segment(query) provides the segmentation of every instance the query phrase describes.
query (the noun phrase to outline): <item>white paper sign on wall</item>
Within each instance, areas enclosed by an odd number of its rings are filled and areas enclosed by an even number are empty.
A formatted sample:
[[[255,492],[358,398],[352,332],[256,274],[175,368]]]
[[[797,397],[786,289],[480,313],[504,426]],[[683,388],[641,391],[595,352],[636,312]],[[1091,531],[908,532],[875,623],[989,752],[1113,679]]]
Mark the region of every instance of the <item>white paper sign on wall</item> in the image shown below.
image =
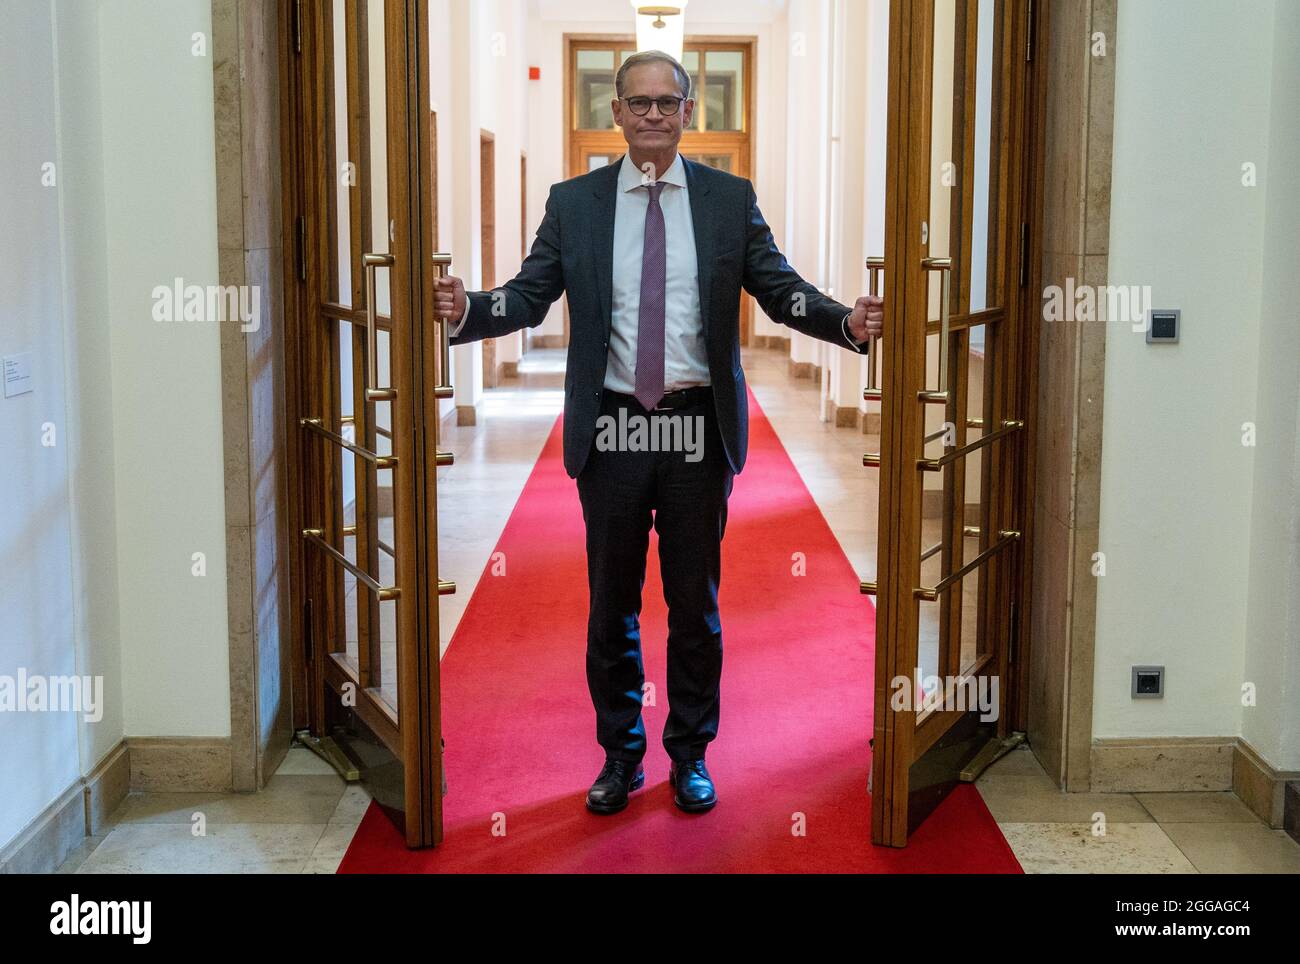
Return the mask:
[[[31,351],[3,357],[4,397],[8,398],[24,394],[32,391],[31,362]]]

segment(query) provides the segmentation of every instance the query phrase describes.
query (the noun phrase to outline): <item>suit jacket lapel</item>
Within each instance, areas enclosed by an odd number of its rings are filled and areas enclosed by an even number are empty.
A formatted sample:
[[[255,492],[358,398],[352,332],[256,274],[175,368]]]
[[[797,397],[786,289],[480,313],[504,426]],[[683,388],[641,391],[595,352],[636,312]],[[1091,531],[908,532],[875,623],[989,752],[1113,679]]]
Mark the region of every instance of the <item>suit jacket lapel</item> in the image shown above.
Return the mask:
[[[709,329],[709,295],[714,246],[713,226],[715,221],[708,216],[706,196],[709,192],[709,186],[706,179],[700,175],[701,165],[683,157],[691,212],[697,260],[698,286],[703,333],[707,336]]]
[[[607,337],[612,325],[612,279],[614,228],[619,171],[622,163],[621,155],[615,162],[609,165],[593,181],[593,193],[595,197],[595,207],[590,239],[592,262],[595,268],[597,298]]]

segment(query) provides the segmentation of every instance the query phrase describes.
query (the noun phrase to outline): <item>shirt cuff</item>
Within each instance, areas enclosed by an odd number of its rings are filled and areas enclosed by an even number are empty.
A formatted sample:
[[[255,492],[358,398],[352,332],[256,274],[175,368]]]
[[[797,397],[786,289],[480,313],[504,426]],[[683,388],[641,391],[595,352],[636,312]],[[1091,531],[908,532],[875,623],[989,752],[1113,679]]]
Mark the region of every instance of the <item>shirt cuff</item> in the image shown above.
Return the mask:
[[[869,341],[869,337],[859,341],[853,339],[847,326],[847,322],[853,312],[849,312],[842,320],[842,331],[847,342],[856,349],[861,347]]]
[[[454,338],[458,337],[466,322],[469,314],[471,305],[467,294],[464,311],[455,326],[449,334],[449,338]]]

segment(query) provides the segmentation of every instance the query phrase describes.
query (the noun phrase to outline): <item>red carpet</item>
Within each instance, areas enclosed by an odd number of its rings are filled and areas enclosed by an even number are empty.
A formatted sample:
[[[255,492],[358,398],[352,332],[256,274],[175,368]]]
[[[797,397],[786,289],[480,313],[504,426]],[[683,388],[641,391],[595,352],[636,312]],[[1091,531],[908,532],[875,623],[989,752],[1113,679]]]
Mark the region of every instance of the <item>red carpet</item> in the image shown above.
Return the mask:
[[[409,851],[388,819],[372,803],[339,869],[345,872],[1020,872],[1019,865],[973,786],[959,786],[901,850],[871,846],[868,783],[874,634],[871,602],[859,594],[857,577],[751,392],[749,461],[733,487],[726,533],[721,591],[724,655],[720,729],[707,754],[720,799],[713,812],[689,817],[675,809],[667,781],[668,759],[659,741],[666,713],[665,661],[666,615],[652,530],[641,632],[648,680],[657,686],[659,704],[644,709],[648,740],[647,783],[620,815],[601,817],[586,812],[582,798],[603,762],[583,670],[587,596],[582,515],[575,484],[563,471],[558,419],[496,548],[506,556],[506,575],[483,573],[442,664],[446,778],[445,843],[433,850]],[[806,558],[806,576],[792,575],[794,553]],[[800,814],[806,835],[791,833]]]

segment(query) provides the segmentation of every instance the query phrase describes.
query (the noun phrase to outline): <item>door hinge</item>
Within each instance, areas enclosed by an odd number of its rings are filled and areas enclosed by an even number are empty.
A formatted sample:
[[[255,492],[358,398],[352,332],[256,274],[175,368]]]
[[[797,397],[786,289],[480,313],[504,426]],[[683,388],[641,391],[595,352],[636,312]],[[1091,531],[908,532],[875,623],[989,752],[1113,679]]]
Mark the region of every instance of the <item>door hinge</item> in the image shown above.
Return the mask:
[[[1025,52],[1025,58],[1026,62],[1032,62],[1034,54],[1036,19],[1036,6],[1034,0],[1029,0],[1027,16],[1027,28]]]
[[[302,50],[302,7],[301,0],[295,0],[293,8],[293,32],[295,53],[301,54]]]
[[[305,283],[307,279],[306,274],[306,228],[304,216],[298,216],[295,223],[295,261],[298,280]]]
[[[1029,267],[1029,235],[1027,223],[1022,222],[1020,234],[1020,254],[1019,277],[1019,286],[1023,288],[1027,285],[1028,281]]]

